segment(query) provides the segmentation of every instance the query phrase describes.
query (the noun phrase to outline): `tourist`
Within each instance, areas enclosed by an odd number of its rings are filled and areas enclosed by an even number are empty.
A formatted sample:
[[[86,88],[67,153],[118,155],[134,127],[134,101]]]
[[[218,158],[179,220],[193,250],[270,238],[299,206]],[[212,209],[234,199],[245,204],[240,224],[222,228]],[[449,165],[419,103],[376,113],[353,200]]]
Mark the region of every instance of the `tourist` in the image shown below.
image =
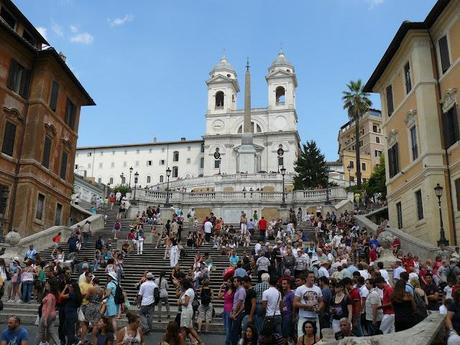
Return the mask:
[[[213,308],[212,300],[213,298],[213,292],[209,285],[209,280],[204,280],[199,292],[201,302],[198,308],[198,317],[197,321],[198,327],[198,333],[201,332],[203,321],[205,325],[204,333],[209,333],[209,327],[212,320]]]
[[[25,262],[29,260],[33,263],[35,263],[36,257],[38,253],[35,249],[33,244],[32,244],[28,246],[30,247],[29,248],[26,253],[24,259]]]
[[[340,340],[345,338],[347,337],[351,337],[355,334],[352,333],[352,326],[348,319],[349,318],[344,318],[340,319],[340,331],[336,333],[335,334],[335,338],[336,340]]]
[[[255,321],[255,325],[258,335],[262,330],[262,328],[265,315],[265,311],[263,307],[262,302],[263,292],[271,286],[269,285],[270,275],[267,273],[263,273],[260,277],[260,283],[257,283],[253,290],[256,292],[256,302]]]
[[[176,266],[178,264],[180,256],[180,251],[176,240],[174,238],[172,241],[172,246],[171,244],[169,252],[170,266],[171,268]]]
[[[19,288],[21,280],[21,268],[20,264],[19,259],[20,258],[16,257],[10,262],[9,268],[9,272],[11,279],[11,286],[9,300],[8,302],[12,302],[19,301]]]
[[[77,339],[76,337],[78,322],[78,308],[80,307],[82,300],[80,289],[78,283],[75,282],[67,283],[64,289],[61,293],[59,299],[61,304],[63,302],[63,314],[65,315],[64,324],[64,329],[63,331],[65,339],[65,344],[70,345],[75,343]],[[61,312],[59,316],[61,317]]]
[[[29,303],[31,300],[34,280],[35,270],[31,263],[33,263],[29,258],[26,262],[26,267],[21,271],[22,297],[22,302],[25,303]]]
[[[192,287],[192,282],[188,279],[183,279],[181,282],[182,291],[183,291],[178,301],[178,306],[182,308],[180,316],[180,327],[186,328],[188,332],[194,338],[201,344],[203,344],[199,336],[195,330],[193,326],[193,308],[192,304],[195,297],[195,293]]]
[[[265,241],[267,226],[268,225],[267,222],[263,216],[262,216],[260,220],[259,219],[257,228],[258,227],[261,240],[261,241]]]
[[[26,329],[20,325],[21,323],[20,319],[17,316],[13,315],[8,317],[7,322],[7,328],[1,333],[0,340],[0,345],[28,345],[28,339],[29,335]]]
[[[447,345],[456,345],[460,344],[460,290],[456,290],[453,297],[454,297],[453,302],[448,305],[447,310],[447,315],[445,319],[445,326],[447,330]]]
[[[281,313],[282,295],[276,287],[277,279],[272,276],[269,281],[270,287],[262,293],[262,304],[265,311],[265,323],[269,318],[274,332],[278,334],[282,334],[282,330],[281,326],[282,322]]]
[[[331,302],[330,308],[330,312],[332,319],[332,328],[334,333],[338,333],[340,330],[340,320],[345,317],[351,324],[352,320],[352,302],[348,295],[345,292],[345,283],[342,279],[342,281],[337,282],[334,288],[335,292],[334,296]]]
[[[167,326],[165,335],[163,336],[162,341],[159,345],[185,345],[185,340],[182,334],[179,329],[178,324],[174,321],[170,321]]]
[[[248,324],[245,331],[243,331],[243,336],[238,343],[238,345],[256,345],[258,344],[257,339],[257,333],[255,328],[252,324]]]
[[[137,255],[141,255],[143,254],[143,250],[145,237],[144,232],[142,227],[138,229],[136,233],[136,241]]]
[[[230,322],[229,343],[232,345],[237,345],[239,339],[241,334],[241,325],[244,312],[244,304],[246,296],[246,291],[242,285],[242,278],[238,277],[234,279],[235,292],[233,302],[232,311],[230,317]]]
[[[294,307],[298,309],[298,337],[301,337],[303,333],[303,324],[307,321],[313,321],[316,325],[316,330],[315,334],[319,335],[319,331],[320,327],[319,322],[319,313],[323,308],[322,292],[318,286],[314,285],[315,277],[313,272],[307,270],[306,274],[301,274],[300,278],[303,284],[295,289]]]
[[[205,239],[206,243],[208,243],[210,242],[213,225],[211,221],[210,221],[208,217],[206,217],[205,221],[203,226],[204,226]]]
[[[395,316],[395,331],[397,332],[405,330],[410,328],[415,325],[416,321],[414,314],[416,307],[413,295],[406,291],[406,283],[402,280],[398,280],[395,285],[391,298],[391,302],[394,310]]]
[[[119,239],[118,238],[118,236],[122,228],[122,225],[120,219],[116,219],[116,220],[113,227],[114,239],[115,240]]]
[[[144,336],[141,329],[140,324],[139,317],[135,314],[131,312],[127,312],[126,316],[128,320],[128,325],[122,328],[117,332],[116,337],[116,345],[144,345]]]
[[[317,324],[315,321],[311,320],[305,320],[298,332],[302,334],[298,336],[297,345],[312,345],[318,342],[320,339],[318,335],[319,334],[319,330],[317,328]]]
[[[166,272],[162,271],[159,276],[160,277],[155,280],[155,284],[158,286],[159,290],[160,299],[158,305],[158,321],[161,322],[162,316],[162,308],[163,304],[165,305],[167,314],[167,318],[169,321],[170,317],[170,308],[169,303],[168,292],[169,286],[168,281],[165,276],[166,276]]]
[[[244,334],[249,323],[253,324],[255,319],[255,315],[257,302],[257,296],[255,291],[251,285],[251,278],[247,275],[242,278],[243,282],[243,286],[246,291],[246,295],[244,303],[244,315],[242,321],[242,330]]]
[[[60,344],[59,339],[54,326],[54,323],[56,319],[56,303],[58,294],[57,287],[54,283],[52,286],[48,283],[46,283],[45,288],[45,296],[41,302],[42,307],[41,316],[39,322],[38,333],[38,337],[41,341],[41,343],[50,343],[51,340],[56,345]]]
[[[108,318],[103,317],[96,323],[94,323],[93,329],[94,345],[114,345],[115,341],[114,330],[112,327],[112,324]]]
[[[119,285],[117,274],[114,272],[109,272],[107,275],[107,284],[105,293],[104,297],[105,301],[105,312],[104,316],[106,316],[111,322],[114,330],[118,329],[117,328],[117,324],[116,317],[119,311],[120,306],[116,303],[115,298],[118,283]]]
[[[383,334],[387,334],[395,332],[394,323],[395,317],[394,312],[391,301],[391,297],[393,293],[393,289],[387,282],[383,276],[377,276],[375,279],[375,283],[378,288],[382,291],[383,295],[382,300],[382,306],[381,306],[383,313],[382,321],[380,326],[380,330],[381,330]]]
[[[153,327],[152,322],[154,315],[155,304],[154,293],[155,289],[158,289],[158,287],[154,281],[154,276],[150,271],[145,275],[146,281],[141,284],[138,294],[138,300],[137,304],[140,309],[140,315],[142,327],[144,334],[146,334],[153,331]]]
[[[219,298],[224,300],[223,315],[223,321],[226,338],[225,345],[230,345],[230,317],[233,306],[234,291],[233,282],[233,278],[230,279],[223,283],[220,287],[218,295]]]

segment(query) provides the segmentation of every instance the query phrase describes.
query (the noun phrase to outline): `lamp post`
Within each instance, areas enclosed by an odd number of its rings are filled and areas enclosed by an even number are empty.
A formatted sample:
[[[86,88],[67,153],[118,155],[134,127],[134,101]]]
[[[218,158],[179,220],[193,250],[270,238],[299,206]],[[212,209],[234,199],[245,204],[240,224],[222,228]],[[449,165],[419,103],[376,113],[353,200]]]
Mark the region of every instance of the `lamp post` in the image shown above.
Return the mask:
[[[352,167],[350,162],[349,165],[347,167],[348,172],[349,176],[349,188],[351,188],[351,171]]]
[[[164,207],[167,208],[171,207],[171,205],[169,201],[169,180],[171,173],[171,169],[168,167],[166,170],[167,181],[166,196],[166,201]]]
[[[130,190],[131,188],[131,176],[133,171],[133,167],[131,166],[129,169],[129,174],[130,172],[129,177],[129,184],[128,186]]]
[[[326,173],[327,173],[326,190],[326,202],[325,202],[327,205],[331,204],[329,197],[329,176],[330,170],[331,169],[327,168]]]
[[[434,189],[435,191],[435,195],[437,196],[438,200],[439,215],[440,221],[440,238],[437,243],[438,243],[438,246],[444,245],[445,246],[449,245],[449,243],[445,236],[445,233],[443,225],[442,215],[441,202],[441,198],[443,191],[443,187],[438,183]]]
[[[284,154],[284,149],[282,148],[282,144],[280,144],[278,150],[277,149],[278,161],[278,174],[280,171],[280,159],[282,159]],[[284,161],[282,165],[283,167],[284,169]]]
[[[121,179],[121,185],[123,186],[125,178],[124,175],[124,173],[121,173],[120,177]]]
[[[282,168],[280,170],[282,177],[282,199],[281,208],[286,208],[285,191],[285,185],[284,178],[286,171],[286,170],[283,165]]]
[[[134,189],[134,201],[136,201],[136,193],[138,181],[139,173],[136,171],[134,175],[134,182],[135,186]]]
[[[218,160],[219,172],[219,176],[221,173],[221,155],[219,151],[219,149],[217,146],[214,153],[214,157],[217,162]]]

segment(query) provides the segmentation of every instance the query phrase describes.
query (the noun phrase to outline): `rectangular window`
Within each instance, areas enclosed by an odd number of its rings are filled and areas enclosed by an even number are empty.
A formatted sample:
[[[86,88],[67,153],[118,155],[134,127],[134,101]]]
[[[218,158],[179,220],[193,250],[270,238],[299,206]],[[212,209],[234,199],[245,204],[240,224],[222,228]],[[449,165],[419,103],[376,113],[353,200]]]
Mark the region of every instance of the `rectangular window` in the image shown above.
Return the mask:
[[[173,166],[172,171],[172,176],[173,178],[177,178],[178,176],[178,168],[177,166]]]
[[[457,142],[460,138],[459,128],[457,114],[456,106],[453,106],[447,113],[443,114],[443,124],[444,140],[444,144],[445,148],[448,148]]]
[[[162,175],[160,175],[159,180],[160,183],[164,182],[164,176]]]
[[[179,153],[178,151],[174,151],[173,154],[173,161],[175,162],[179,161]]]
[[[23,66],[19,64],[16,60],[12,59],[11,61],[7,83],[7,87],[11,90],[25,98],[28,98],[30,80],[31,76],[31,71],[27,69]]]
[[[4,185],[0,185],[0,215],[5,215],[6,210],[8,202],[9,192],[9,191],[8,187]]]
[[[439,50],[440,54],[441,66],[442,73],[445,73],[449,68],[451,64],[450,62],[449,51],[447,36],[443,36],[439,41]]]
[[[362,171],[366,171],[366,163],[362,162],[364,163],[361,163],[361,169]]]
[[[151,183],[151,176],[147,176],[146,182],[147,181],[146,183],[149,183],[147,184]]]
[[[354,161],[350,161],[349,164],[349,166],[352,170],[354,167]]]
[[[222,161],[218,160],[215,160],[214,163],[214,168],[216,169],[220,168],[220,162]]]
[[[52,84],[50,100],[49,107],[54,111],[56,111],[57,105],[58,96],[59,90],[59,85],[54,79],[52,83]]]
[[[62,207],[64,207],[60,204],[58,203],[56,204],[55,219],[55,224],[56,226],[61,225],[62,217]]]
[[[460,178],[459,178],[457,179],[456,179],[454,183],[455,183],[456,200],[457,204],[457,211],[460,211]]]
[[[394,110],[393,98],[392,85],[388,85],[386,89],[386,101],[388,116],[391,116]]]
[[[283,166],[284,164],[284,157],[280,156],[282,157],[278,157],[278,166]]]
[[[102,169],[103,168],[103,164],[101,161],[99,164],[99,169]]]
[[[417,210],[417,214],[418,220],[420,220],[424,218],[423,208],[422,195],[421,190],[419,190],[415,192],[416,202]]]
[[[379,156],[383,153],[381,151],[377,150],[374,151],[374,156],[377,157],[381,157]]]
[[[204,157],[201,157],[200,160],[200,169],[203,169],[204,167]]]
[[[406,93],[408,93],[410,92],[412,88],[411,79],[410,65],[408,61],[404,67],[405,85],[406,89]]]
[[[165,160],[160,160],[159,163],[159,165],[162,165],[160,166],[165,165]]]
[[[399,173],[399,154],[398,143],[396,143],[388,150],[389,170],[389,174],[390,178],[395,176],[395,175]]]
[[[15,29],[16,23],[16,19],[9,13],[3,5],[0,10],[0,17],[13,29]]]
[[[67,169],[68,153],[65,151],[62,152],[60,171],[60,177],[65,180],[66,179]]]
[[[102,183],[102,178],[99,177],[97,181],[98,181],[99,184]]]
[[[376,137],[376,143],[380,143],[380,137]]]
[[[147,161],[147,166],[152,166],[152,161],[150,160]]]
[[[373,125],[373,131],[374,133],[378,133],[378,126],[377,125]]]
[[[35,218],[41,220],[43,219],[44,204],[45,200],[45,196],[42,194],[38,194]]]
[[[75,105],[71,102],[69,98],[67,98],[65,116],[65,122],[67,125],[73,129],[74,129],[75,123],[75,114],[76,110]]]
[[[398,202],[397,204],[396,202],[397,219],[398,225],[398,229],[402,229],[403,227],[402,207],[401,202]]]
[[[5,129],[3,139],[2,148],[2,152],[10,156],[13,156],[14,152],[15,139],[16,133],[16,125],[12,123],[7,121],[5,125]]]
[[[49,136],[45,136],[43,148],[43,150],[42,165],[47,168],[49,168],[50,162],[50,157],[52,142],[51,138]],[[78,165],[75,166],[78,167]]]
[[[412,159],[415,160],[418,158],[418,147],[416,130],[416,126],[414,126],[410,129],[411,145]]]
[[[110,177],[109,182],[109,184],[113,184],[113,177]]]

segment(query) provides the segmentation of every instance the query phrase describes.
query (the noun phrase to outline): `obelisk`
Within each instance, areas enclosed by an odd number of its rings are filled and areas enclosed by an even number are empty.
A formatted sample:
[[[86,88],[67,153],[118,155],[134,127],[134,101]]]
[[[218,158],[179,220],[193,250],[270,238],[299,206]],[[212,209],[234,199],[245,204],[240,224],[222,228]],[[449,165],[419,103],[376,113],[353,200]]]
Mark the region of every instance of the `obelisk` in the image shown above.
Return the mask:
[[[251,118],[251,102],[250,79],[249,60],[246,65],[245,82],[245,88],[244,111],[242,141],[241,145],[238,149],[239,168],[239,172],[245,173],[252,174],[256,172],[256,151],[255,147],[253,143],[253,132]]]

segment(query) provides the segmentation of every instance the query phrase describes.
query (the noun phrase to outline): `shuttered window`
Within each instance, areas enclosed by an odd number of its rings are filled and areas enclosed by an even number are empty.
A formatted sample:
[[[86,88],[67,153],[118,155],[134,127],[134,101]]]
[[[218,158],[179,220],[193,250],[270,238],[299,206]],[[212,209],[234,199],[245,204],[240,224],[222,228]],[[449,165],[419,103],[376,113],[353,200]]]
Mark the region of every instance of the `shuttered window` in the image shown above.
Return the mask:
[[[460,211],[460,178],[459,178],[455,180],[455,189],[457,205],[457,211]]]
[[[417,211],[417,216],[418,220],[420,220],[424,218],[423,205],[422,199],[422,195],[421,190],[419,190],[415,192],[416,203]]]
[[[54,111],[56,111],[57,105],[58,96],[59,90],[59,84],[55,81],[53,80],[52,84],[50,102],[50,108]]]
[[[392,85],[388,85],[386,89],[386,100],[387,106],[388,116],[391,116],[394,110],[393,98]]]
[[[412,159],[412,160],[416,160],[418,157],[418,147],[416,130],[416,126],[414,124],[414,126],[410,128],[411,145]]]
[[[403,224],[402,207],[401,202],[398,202],[397,204],[396,202],[397,219],[398,225],[398,229],[402,229],[403,228]]]
[[[67,169],[68,153],[65,151],[62,152],[60,171],[60,177],[65,180],[66,179]]]
[[[388,150],[389,170],[389,174],[390,178],[395,176],[395,175],[399,173],[399,154],[398,143],[396,143]]]
[[[13,156],[14,152],[15,141],[16,131],[16,125],[13,123],[7,121],[5,125],[5,129],[3,138],[2,147],[2,152],[10,156]]]
[[[74,129],[75,123],[75,105],[69,100],[71,99],[67,99],[65,117],[65,123],[70,127],[73,129]]]
[[[408,93],[410,92],[412,88],[411,80],[411,76],[410,65],[408,61],[404,67],[404,73],[405,79],[406,93]]]
[[[451,64],[449,54],[449,50],[447,36],[443,36],[439,41],[439,49],[440,53],[441,65],[442,73],[445,73],[449,68]]]
[[[50,157],[52,142],[51,138],[49,136],[45,136],[43,148],[43,150],[42,165],[47,168],[49,168],[50,162]]]
[[[8,76],[7,87],[11,90],[17,93],[23,97],[27,98],[29,94],[29,88],[31,73],[32,72],[19,64],[16,60],[12,59],[10,65],[9,74]]]
[[[45,196],[42,194],[38,194],[35,218],[41,220],[43,219],[44,205],[45,200]]]
[[[445,148],[448,148],[457,142],[460,138],[459,127],[458,123],[457,110],[455,105],[449,111],[442,116],[443,128],[444,144]]]

